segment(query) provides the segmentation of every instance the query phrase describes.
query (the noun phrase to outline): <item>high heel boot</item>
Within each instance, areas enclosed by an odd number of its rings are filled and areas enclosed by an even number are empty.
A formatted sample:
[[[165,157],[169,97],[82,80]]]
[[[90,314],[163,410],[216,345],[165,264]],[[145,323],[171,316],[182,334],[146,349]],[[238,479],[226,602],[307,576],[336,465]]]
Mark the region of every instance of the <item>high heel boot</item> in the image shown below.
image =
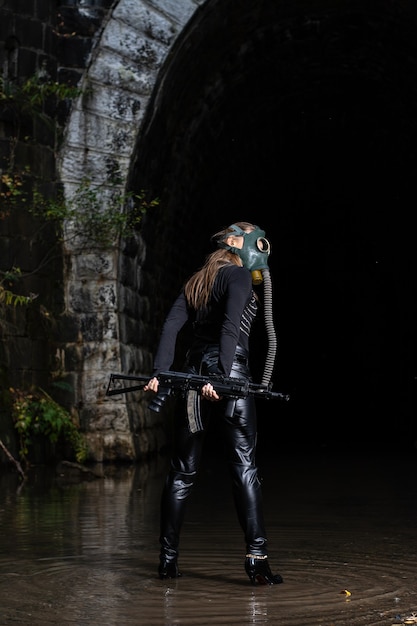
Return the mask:
[[[163,554],[161,554],[158,569],[159,579],[177,578],[183,575],[179,572],[178,567],[177,558],[170,558]]]
[[[270,569],[267,556],[260,556],[248,554],[245,559],[245,570],[253,586],[257,583],[264,585],[270,585],[283,583],[283,577],[279,574],[273,575]]]

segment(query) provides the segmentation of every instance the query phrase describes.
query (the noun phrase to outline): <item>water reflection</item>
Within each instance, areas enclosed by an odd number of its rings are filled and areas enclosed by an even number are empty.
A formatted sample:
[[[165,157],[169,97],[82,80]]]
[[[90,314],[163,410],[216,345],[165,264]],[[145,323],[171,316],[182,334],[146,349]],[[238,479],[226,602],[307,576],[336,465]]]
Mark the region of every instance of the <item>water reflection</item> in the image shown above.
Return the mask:
[[[243,539],[235,516],[228,482],[218,467],[220,460],[207,459],[188,510],[182,539],[180,562],[183,578],[164,582],[156,578],[159,497],[166,470],[166,459],[157,459],[151,465],[95,468],[101,477],[76,483],[50,469],[37,469],[23,486],[12,469],[0,473],[0,625],[39,626],[50,625],[104,626],[123,625],[169,626],[278,624],[282,626],[365,626],[403,624],[417,611],[415,572],[417,556],[417,489],[415,481],[417,464],[415,457],[316,456],[311,455],[261,462],[271,565],[284,576],[284,585],[269,587],[251,587],[243,569]]]

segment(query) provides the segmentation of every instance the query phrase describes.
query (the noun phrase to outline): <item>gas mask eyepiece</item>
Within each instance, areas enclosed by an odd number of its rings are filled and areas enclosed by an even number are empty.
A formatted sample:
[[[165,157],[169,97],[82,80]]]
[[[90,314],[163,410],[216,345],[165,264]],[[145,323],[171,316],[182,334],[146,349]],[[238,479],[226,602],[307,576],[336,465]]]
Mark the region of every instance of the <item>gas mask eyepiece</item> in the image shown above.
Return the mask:
[[[246,263],[244,261],[244,266],[251,270],[253,284],[256,285],[261,284],[263,281],[262,269],[268,269],[268,263],[267,263],[271,248],[270,242],[263,236],[257,238],[255,244],[257,249],[256,253],[247,254],[247,250],[245,250],[245,243],[241,253],[243,252],[243,256],[249,256],[249,257]],[[249,263],[252,264],[250,268],[248,267]],[[241,257],[243,262],[242,255]]]

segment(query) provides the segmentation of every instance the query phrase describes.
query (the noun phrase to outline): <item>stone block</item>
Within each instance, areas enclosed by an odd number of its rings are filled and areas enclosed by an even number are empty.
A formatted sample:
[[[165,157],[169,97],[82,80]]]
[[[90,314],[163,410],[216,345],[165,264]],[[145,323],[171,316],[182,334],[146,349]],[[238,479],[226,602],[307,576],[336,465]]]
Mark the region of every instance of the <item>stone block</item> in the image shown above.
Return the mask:
[[[62,64],[68,67],[85,67],[91,51],[91,40],[76,36],[78,37],[66,38],[59,38],[57,45],[57,53]]]
[[[156,40],[165,45],[172,43],[172,39],[178,32],[178,25],[177,21],[169,18],[159,11],[152,10],[152,7],[145,6],[136,0],[128,0],[123,2],[119,2],[115,8],[113,14],[114,18],[128,24],[137,30],[143,32],[149,38]]]
[[[161,53],[159,64],[156,57],[156,50],[152,62],[147,58],[140,59],[135,62],[129,58],[125,58],[122,53],[117,54],[113,51],[105,50],[101,49],[97,56],[96,62],[92,68],[89,77],[99,83],[123,90],[130,91],[145,96],[150,96],[154,86],[156,75],[160,65],[164,61],[164,57]],[[146,109],[144,102],[142,109]],[[151,53],[148,51],[148,58]]]
[[[197,0],[181,0],[180,2],[177,0],[148,0],[149,6],[169,17],[174,22],[183,27],[185,24],[196,10],[196,4],[197,6],[201,3]]]
[[[140,36],[140,30],[130,23],[124,23],[117,20],[111,20],[103,33],[102,42],[104,48],[112,54],[113,51],[116,56],[132,62],[137,69],[141,72],[145,70],[156,70],[160,65],[167,52],[167,44],[149,38],[149,33],[143,33],[142,39]]]
[[[107,117],[110,115],[113,119],[123,120],[123,123],[130,122],[128,123],[139,124],[143,115],[142,107],[142,100],[139,95],[128,92],[122,92],[113,89],[109,89],[108,85],[97,83],[88,96],[89,102],[89,109],[93,110],[98,114]]]
[[[116,269],[115,264],[116,260],[115,253],[108,253],[102,252],[97,254],[88,254],[79,255],[74,258],[74,273],[79,279],[98,280],[103,277],[112,279],[116,278]]]
[[[16,9],[16,33],[18,36],[20,42],[19,55],[19,74],[27,77],[31,76],[39,69],[39,65],[36,61],[38,57],[34,51],[43,49],[44,40],[43,42],[44,25],[39,21],[22,17]],[[23,70],[22,63],[26,63],[30,58],[31,62],[31,71],[27,73]],[[28,0],[28,3],[32,3],[31,0]]]

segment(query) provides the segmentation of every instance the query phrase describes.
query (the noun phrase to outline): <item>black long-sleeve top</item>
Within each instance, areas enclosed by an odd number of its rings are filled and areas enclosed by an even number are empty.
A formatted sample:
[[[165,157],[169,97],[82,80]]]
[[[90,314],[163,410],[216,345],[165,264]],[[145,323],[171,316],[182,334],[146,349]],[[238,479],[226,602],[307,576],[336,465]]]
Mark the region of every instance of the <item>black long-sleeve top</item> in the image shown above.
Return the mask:
[[[179,332],[187,322],[192,322],[192,330],[191,349],[206,345],[219,347],[219,359],[218,368],[220,373],[229,376],[237,345],[248,352],[249,346],[249,335],[252,322],[256,314],[256,301],[252,288],[252,279],[250,271],[245,268],[231,264],[223,267],[219,270],[214,283],[211,297],[207,309],[196,311],[188,306],[183,290],[179,295],[174,303],[165,320],[155,358],[153,375],[169,370],[174,360],[177,337]]]

